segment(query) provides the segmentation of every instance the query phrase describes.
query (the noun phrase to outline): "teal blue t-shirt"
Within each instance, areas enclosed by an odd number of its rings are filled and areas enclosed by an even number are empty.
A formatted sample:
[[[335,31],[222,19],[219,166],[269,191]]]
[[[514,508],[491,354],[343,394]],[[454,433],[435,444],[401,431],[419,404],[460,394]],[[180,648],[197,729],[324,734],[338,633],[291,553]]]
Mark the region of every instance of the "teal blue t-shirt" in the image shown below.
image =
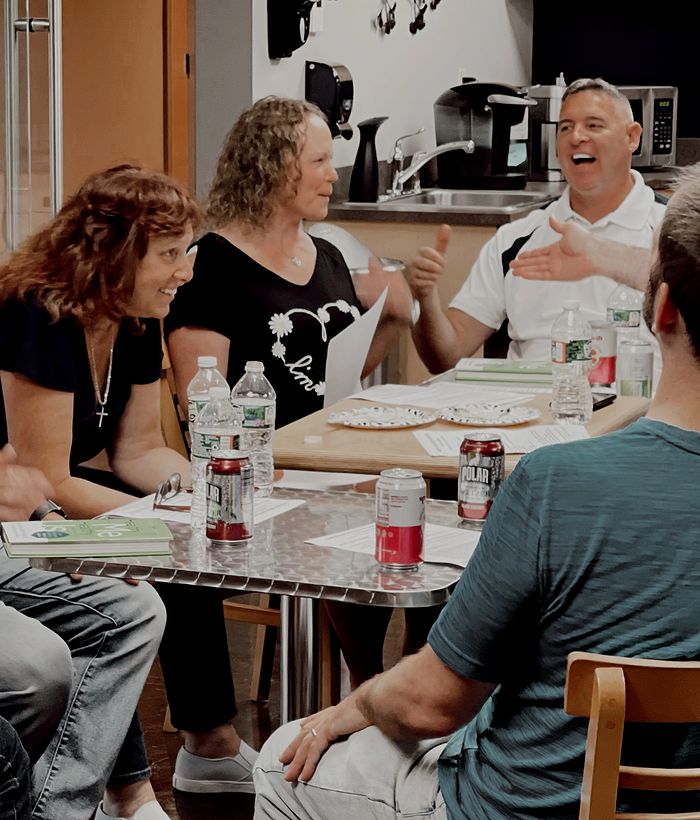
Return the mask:
[[[595,439],[544,448],[522,459],[503,487],[485,525],[480,542],[455,591],[430,634],[429,645],[449,668],[466,678],[499,684],[493,695],[474,720],[452,737],[440,761],[440,783],[450,817],[472,820],[512,820],[516,818],[577,818],[587,721],[564,714],[563,697],[567,654],[576,651],[671,660],[698,660],[700,648],[700,434],[644,418],[624,430]],[[650,765],[700,766],[692,728],[638,726],[626,730],[622,760],[644,766],[647,751]]]

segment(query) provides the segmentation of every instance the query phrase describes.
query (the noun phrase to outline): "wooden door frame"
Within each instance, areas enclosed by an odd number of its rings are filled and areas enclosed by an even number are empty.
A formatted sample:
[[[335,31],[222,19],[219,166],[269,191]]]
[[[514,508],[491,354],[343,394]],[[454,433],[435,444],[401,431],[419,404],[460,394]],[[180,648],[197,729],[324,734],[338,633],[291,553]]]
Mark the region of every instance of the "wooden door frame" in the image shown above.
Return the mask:
[[[165,65],[164,70],[165,87],[164,102],[164,154],[165,170],[193,192],[195,191],[195,96],[194,63],[195,0],[163,0]]]

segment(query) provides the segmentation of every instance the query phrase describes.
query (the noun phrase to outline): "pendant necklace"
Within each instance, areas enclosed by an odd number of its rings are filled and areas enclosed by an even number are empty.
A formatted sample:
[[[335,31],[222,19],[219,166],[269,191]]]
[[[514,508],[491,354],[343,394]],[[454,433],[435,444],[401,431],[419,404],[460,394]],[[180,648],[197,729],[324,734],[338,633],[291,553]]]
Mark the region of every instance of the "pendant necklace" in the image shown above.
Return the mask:
[[[293,265],[297,267],[301,267],[302,265],[302,260],[299,256],[294,255],[290,257],[290,261]]]
[[[99,417],[98,428],[102,427],[104,417],[108,415],[105,406],[108,400],[111,383],[115,334],[113,328],[110,343],[109,361],[107,370],[105,386],[103,396],[100,391],[96,366],[94,348],[92,338],[86,328],[85,333],[87,341],[87,349],[96,403],[101,409],[95,414]]]

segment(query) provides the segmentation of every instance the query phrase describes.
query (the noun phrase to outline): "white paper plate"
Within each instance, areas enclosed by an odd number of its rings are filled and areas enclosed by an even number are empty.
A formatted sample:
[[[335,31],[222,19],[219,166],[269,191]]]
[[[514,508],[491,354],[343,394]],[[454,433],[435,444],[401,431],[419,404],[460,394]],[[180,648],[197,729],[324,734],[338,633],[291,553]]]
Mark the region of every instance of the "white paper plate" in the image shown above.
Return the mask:
[[[463,407],[450,407],[441,409],[439,417],[444,420],[460,425],[489,427],[494,426],[510,426],[522,424],[538,419],[541,415],[539,410],[530,407],[516,406],[508,408],[490,404],[473,404]]]
[[[365,408],[356,408],[331,414],[327,419],[328,423],[342,425],[355,428],[378,429],[405,428],[429,424],[437,419],[436,413],[417,408],[403,407],[388,407],[370,406]]]

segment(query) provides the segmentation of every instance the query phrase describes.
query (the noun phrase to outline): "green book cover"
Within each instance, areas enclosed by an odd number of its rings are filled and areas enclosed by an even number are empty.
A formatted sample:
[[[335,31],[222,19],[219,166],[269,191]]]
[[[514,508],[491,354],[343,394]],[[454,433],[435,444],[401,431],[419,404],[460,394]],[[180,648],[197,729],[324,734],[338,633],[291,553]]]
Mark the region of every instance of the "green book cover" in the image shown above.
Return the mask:
[[[4,522],[2,526],[6,550],[9,556],[109,556],[151,554],[168,554],[170,550],[171,531],[161,519],[104,518],[85,520],[52,520],[36,522]]]
[[[503,359],[463,358],[457,364],[455,368],[455,379],[460,380],[529,382],[545,384],[551,384],[551,362],[536,360],[517,360]]]

